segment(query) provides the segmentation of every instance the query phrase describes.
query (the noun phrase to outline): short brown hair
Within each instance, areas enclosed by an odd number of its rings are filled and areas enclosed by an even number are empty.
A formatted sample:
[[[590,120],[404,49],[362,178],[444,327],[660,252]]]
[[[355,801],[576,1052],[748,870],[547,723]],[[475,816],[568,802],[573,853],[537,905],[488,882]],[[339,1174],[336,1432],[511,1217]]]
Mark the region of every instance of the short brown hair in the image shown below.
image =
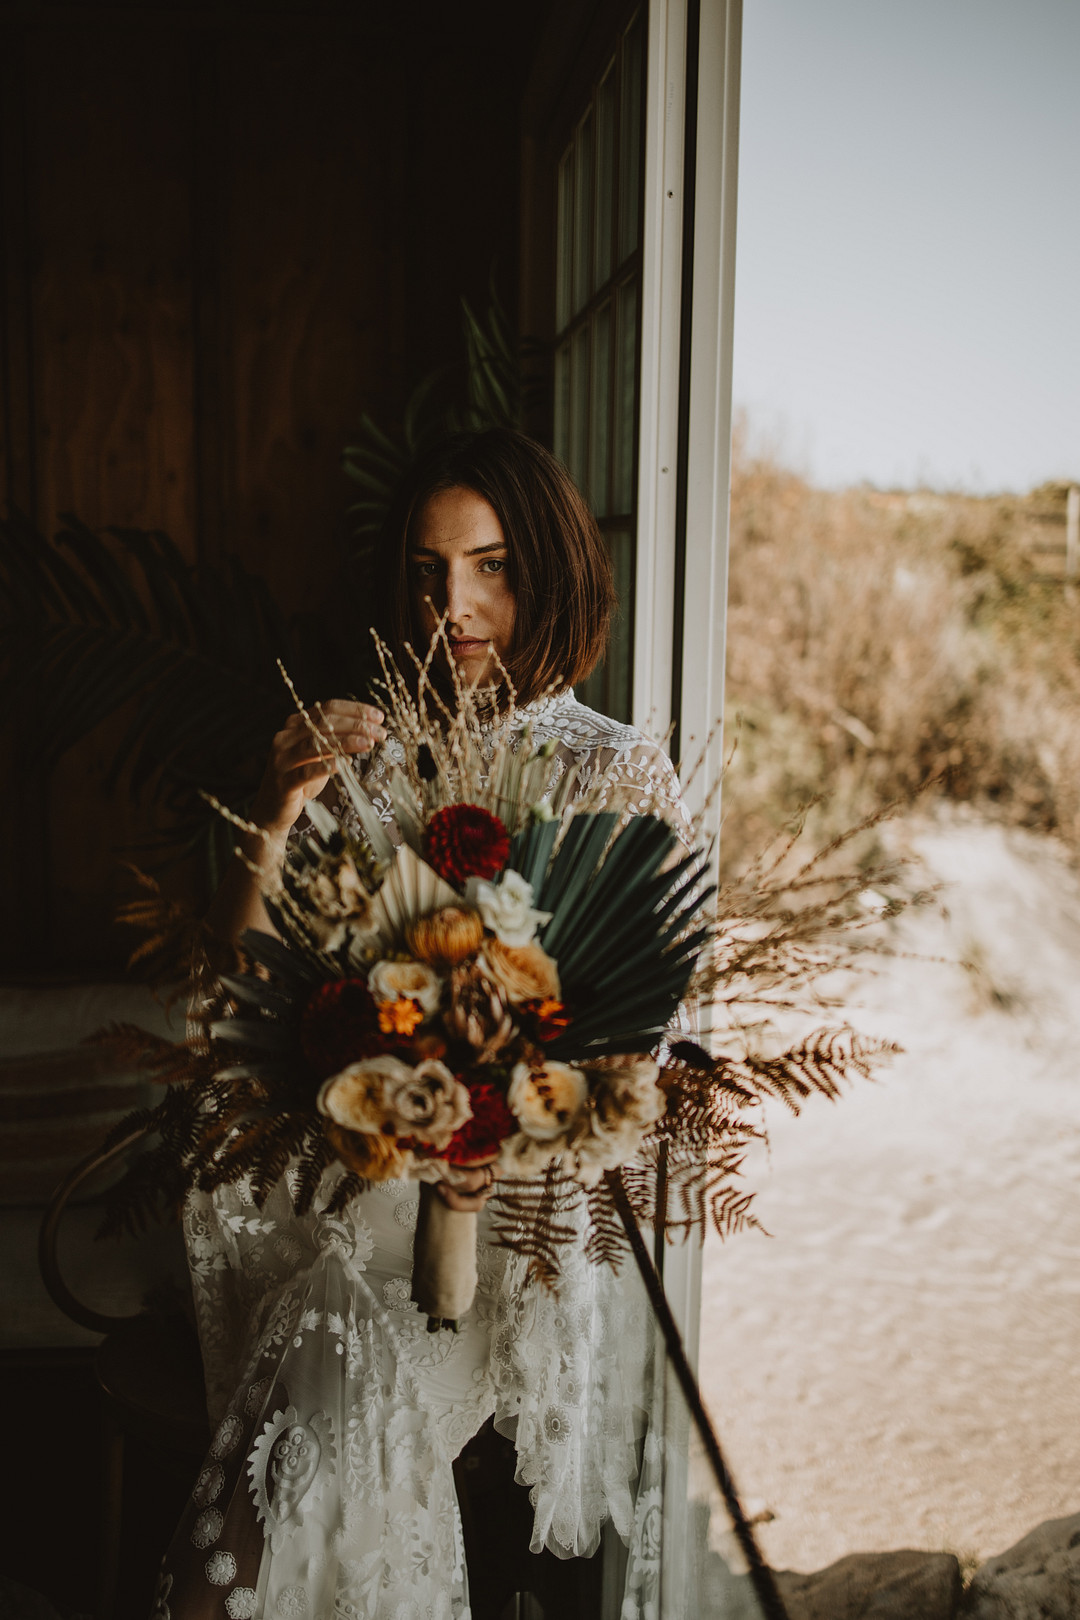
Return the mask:
[[[418,463],[395,495],[375,558],[375,623],[405,672],[404,643],[415,639],[409,565],[410,530],[415,515],[432,495],[451,488],[467,488],[488,502],[497,516],[507,543],[516,617],[507,665],[520,702],[529,702],[551,688],[565,688],[589,674],[604,654],[615,597],[609,556],[593,516],[567,470],[547,449],[522,433],[505,427],[479,432],[456,433],[439,442]]]

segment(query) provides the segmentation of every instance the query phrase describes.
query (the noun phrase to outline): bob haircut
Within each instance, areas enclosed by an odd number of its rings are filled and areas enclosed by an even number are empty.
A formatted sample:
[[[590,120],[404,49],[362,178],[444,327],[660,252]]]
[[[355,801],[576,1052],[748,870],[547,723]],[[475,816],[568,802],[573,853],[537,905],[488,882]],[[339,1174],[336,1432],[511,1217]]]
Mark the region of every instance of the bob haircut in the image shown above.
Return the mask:
[[[375,559],[375,625],[390,647],[404,675],[413,667],[403,648],[417,639],[410,560],[413,520],[430,496],[451,488],[467,488],[487,501],[495,512],[506,539],[515,612],[511,649],[506,662],[519,702],[526,704],[549,690],[564,689],[589,674],[604,654],[615,597],[609,558],[597,524],[568,472],[548,450],[522,433],[507,427],[451,434],[426,453],[402,483],[389,512]]]

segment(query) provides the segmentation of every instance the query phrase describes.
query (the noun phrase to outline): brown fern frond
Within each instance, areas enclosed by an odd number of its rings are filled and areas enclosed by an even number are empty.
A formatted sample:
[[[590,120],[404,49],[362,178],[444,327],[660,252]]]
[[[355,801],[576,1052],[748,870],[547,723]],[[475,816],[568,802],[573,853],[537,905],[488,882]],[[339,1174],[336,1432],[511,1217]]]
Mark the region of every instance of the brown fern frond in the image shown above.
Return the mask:
[[[783,1053],[771,1058],[748,1056],[729,1066],[739,1083],[758,1094],[771,1096],[781,1101],[797,1116],[806,1098],[815,1093],[835,1102],[841,1094],[843,1083],[855,1075],[871,1079],[875,1064],[899,1053],[901,1049],[896,1043],[862,1035],[849,1027],[816,1030]]]
[[[550,1289],[556,1287],[560,1270],[559,1248],[576,1241],[576,1228],[565,1221],[583,1196],[583,1189],[578,1183],[563,1175],[552,1164],[543,1181],[499,1181],[488,1207],[493,1218],[492,1240],[528,1259],[528,1278]]]
[[[331,1215],[340,1214],[351,1200],[370,1188],[371,1183],[354,1172],[348,1172],[338,1183],[326,1207],[326,1212]]]
[[[334,1152],[319,1124],[309,1123],[304,1147],[300,1151],[299,1160],[295,1170],[295,1179],[293,1196],[295,1212],[301,1216],[309,1212],[325,1171],[334,1159]]]
[[[585,1255],[591,1263],[608,1265],[614,1273],[618,1272],[629,1251],[628,1239],[615,1205],[607,1180],[602,1179],[597,1185],[586,1190],[588,1221],[585,1243]]]
[[[186,1041],[176,1042],[129,1023],[113,1023],[87,1037],[85,1044],[98,1048],[119,1068],[137,1071],[160,1083],[169,1085],[195,1083],[210,1079],[218,1061]]]
[[[188,977],[195,945],[205,936],[205,925],[190,904],[166,897],[157,880],[131,863],[124,862],[126,868],[144,894],[117,907],[116,919],[121,925],[137,929],[146,936],[131,952],[127,964],[129,972],[142,968],[141,977],[150,984],[180,986]]]

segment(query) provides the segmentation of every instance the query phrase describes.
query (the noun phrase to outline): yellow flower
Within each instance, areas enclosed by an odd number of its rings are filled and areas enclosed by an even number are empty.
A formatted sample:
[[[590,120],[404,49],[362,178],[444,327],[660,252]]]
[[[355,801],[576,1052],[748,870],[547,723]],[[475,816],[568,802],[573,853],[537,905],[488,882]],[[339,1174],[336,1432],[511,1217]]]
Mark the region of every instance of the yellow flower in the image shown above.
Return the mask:
[[[387,1034],[395,1034],[409,1037],[423,1020],[424,1014],[419,1004],[411,998],[399,997],[391,1002],[386,1002],[378,1007],[378,1018],[380,1029]]]
[[[483,942],[484,932],[483,922],[476,911],[466,907],[445,906],[411,922],[406,931],[406,944],[420,961],[443,971],[448,971],[476,953]]]
[[[412,1165],[412,1153],[401,1148],[394,1137],[381,1134],[356,1132],[343,1128],[328,1120],[324,1128],[327,1138],[341,1162],[347,1170],[373,1181],[405,1179]]]

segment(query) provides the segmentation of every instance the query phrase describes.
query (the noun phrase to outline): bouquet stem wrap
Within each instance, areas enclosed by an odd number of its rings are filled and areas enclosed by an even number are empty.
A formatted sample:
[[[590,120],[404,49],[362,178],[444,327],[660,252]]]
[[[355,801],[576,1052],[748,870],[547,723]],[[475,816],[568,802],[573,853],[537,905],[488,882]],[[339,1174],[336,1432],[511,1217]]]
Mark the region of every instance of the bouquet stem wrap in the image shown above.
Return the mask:
[[[476,1212],[452,1210],[444,1203],[430,1183],[421,1182],[415,1240],[412,1280],[412,1301],[429,1316],[429,1328],[440,1323],[454,1324],[471,1308],[477,1285],[477,1241],[478,1219]]]

